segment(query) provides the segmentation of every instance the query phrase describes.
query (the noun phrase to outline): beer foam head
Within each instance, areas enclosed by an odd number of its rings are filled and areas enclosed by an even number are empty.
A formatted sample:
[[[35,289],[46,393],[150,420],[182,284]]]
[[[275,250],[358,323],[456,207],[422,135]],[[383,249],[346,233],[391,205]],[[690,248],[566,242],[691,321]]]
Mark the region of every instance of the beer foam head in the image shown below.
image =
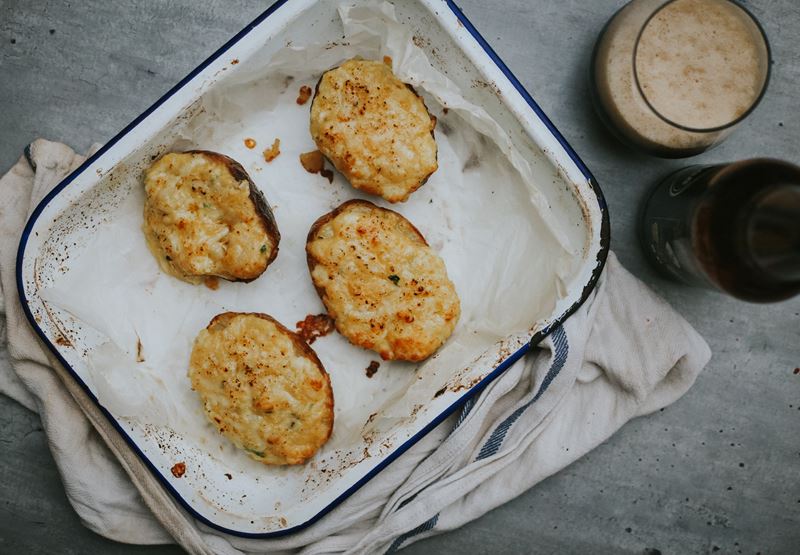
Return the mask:
[[[758,99],[766,83],[769,64],[769,54],[765,38],[754,20],[739,6],[728,0],[672,0],[657,11],[641,31],[635,56],[635,73],[643,95],[652,108],[666,120],[688,129],[701,130],[723,127],[736,121],[747,113]]]

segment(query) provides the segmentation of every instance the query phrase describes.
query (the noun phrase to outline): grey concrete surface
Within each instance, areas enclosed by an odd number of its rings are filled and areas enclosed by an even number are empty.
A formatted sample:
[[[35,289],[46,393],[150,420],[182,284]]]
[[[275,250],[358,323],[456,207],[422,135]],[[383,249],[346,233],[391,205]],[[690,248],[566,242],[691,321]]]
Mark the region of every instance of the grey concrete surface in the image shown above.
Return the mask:
[[[635,212],[648,187],[671,169],[691,163],[725,161],[764,155],[800,163],[800,116],[798,88],[800,81],[800,4],[795,0],[754,0],[746,3],[760,19],[770,37],[774,55],[773,78],[763,103],[721,147],[688,161],[665,161],[639,155],[617,144],[592,113],[586,86],[587,63],[596,33],[623,0],[503,1],[460,0],[463,9],[542,106],[596,175],[611,206],[613,248],[627,267],[682,312],[709,341],[715,357],[686,396],[665,411],[632,422],[591,454],[504,506],[461,529],[412,545],[406,553],[737,553],[788,554],[800,552],[800,378],[793,370],[800,366],[800,299],[775,305],[749,305],[712,292],[691,289],[663,280],[645,263],[635,238]],[[127,3],[0,0],[0,170],[10,167],[30,140],[40,136],[66,142],[79,150],[110,138],[223,42],[266,7],[267,3],[242,0],[133,1]],[[37,417],[5,398],[0,398],[0,553],[178,553],[176,546],[140,547],[112,543],[84,529],[67,502]]]

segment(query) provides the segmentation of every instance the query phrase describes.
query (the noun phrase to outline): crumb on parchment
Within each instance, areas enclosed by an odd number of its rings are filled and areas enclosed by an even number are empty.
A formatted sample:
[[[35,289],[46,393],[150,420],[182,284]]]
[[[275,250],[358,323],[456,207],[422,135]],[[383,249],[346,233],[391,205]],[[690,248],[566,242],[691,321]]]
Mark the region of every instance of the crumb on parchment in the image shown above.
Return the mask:
[[[312,91],[310,87],[306,85],[300,86],[300,88],[296,102],[299,105],[304,105],[309,99],[311,97]]]
[[[378,371],[380,365],[381,364],[377,361],[372,360],[366,370],[365,369],[367,378],[372,378],[374,374]]]
[[[209,276],[204,279],[204,285],[208,288],[212,290],[217,290],[219,287],[219,278],[215,276]]]
[[[325,168],[325,158],[319,150],[309,152],[300,154],[300,161],[305,170],[311,173],[318,174],[327,179],[331,184],[333,180],[333,171],[329,169]]]
[[[269,163],[273,161],[280,153],[280,139],[276,138],[273,142],[271,146],[263,151],[263,155],[266,162]]]
[[[318,338],[329,334],[334,328],[334,321],[327,314],[309,315],[308,314],[303,321],[296,322],[296,332],[309,346]]]

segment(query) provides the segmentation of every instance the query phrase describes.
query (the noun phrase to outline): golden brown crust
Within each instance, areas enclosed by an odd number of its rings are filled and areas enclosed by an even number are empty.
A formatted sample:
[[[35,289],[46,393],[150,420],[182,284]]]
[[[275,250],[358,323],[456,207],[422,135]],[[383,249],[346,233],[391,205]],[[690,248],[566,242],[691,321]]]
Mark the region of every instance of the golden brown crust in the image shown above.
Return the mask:
[[[417,361],[425,359],[441,346],[454,329],[460,314],[460,304],[454,286],[447,276],[443,261],[430,248],[419,230],[401,215],[363,200],[350,200],[318,219],[311,227],[306,241],[307,263],[315,288],[339,332],[355,344],[378,352],[383,359]]]
[[[256,460],[273,465],[300,464],[309,459],[329,438],[332,432],[334,399],[329,376],[315,352],[298,336],[267,314],[226,312],[215,316],[197,338],[191,356],[189,374],[193,387],[201,397],[207,417],[226,437]]]
[[[311,107],[310,124],[311,134],[318,148],[332,164],[346,177],[353,187],[382,197],[390,202],[402,202],[426,182],[438,166],[438,153],[434,132],[436,118],[429,113],[424,101],[411,85],[399,81],[385,63],[365,60],[353,59],[325,72],[316,83]]]
[[[308,245],[312,243],[314,238],[321,228],[350,207],[359,205],[380,210],[384,210],[391,212],[368,201],[360,199],[352,199],[346,201],[330,212],[325,214],[317,219],[312,225],[307,236],[306,244],[307,264],[310,272],[312,273],[315,266],[322,261],[314,257],[309,250]],[[419,230],[411,223],[411,222],[407,222],[416,233],[423,244],[428,246],[427,241]],[[312,281],[319,297],[324,300],[324,291],[312,278]]]
[[[342,203],[332,211],[325,214],[317,219],[312,225],[307,236],[307,245],[322,226],[328,223],[342,213],[355,206],[361,206],[368,209],[387,212],[400,215],[397,212],[378,206],[371,202],[361,199],[352,199]],[[421,242],[426,246],[428,246],[426,239],[418,229],[411,222],[406,219],[408,226],[418,237]],[[309,264],[311,263],[309,258]]]
[[[257,188],[249,175],[239,162],[223,154],[211,151],[198,149],[194,150],[185,151],[185,153],[192,154],[201,154],[217,160],[226,166],[236,181],[247,181],[249,188],[249,197],[255,208],[256,213],[261,220],[268,235],[273,241],[275,246],[272,250],[268,258],[264,269],[270,265],[276,258],[278,254],[280,238],[280,233],[273,213],[267,202],[263,193]],[[250,282],[257,278],[240,279],[232,281]]]
[[[149,245],[162,268],[168,273],[191,283],[202,283],[207,277],[217,277],[231,281],[249,282],[259,277],[277,257],[280,234],[272,212],[263,195],[240,164],[226,155],[206,150],[191,150],[180,153],[167,153],[152,164],[145,173],[145,191],[144,230]],[[227,256],[227,236],[217,243],[216,259],[209,261],[212,241],[203,239],[202,234],[215,225],[216,229],[227,230],[238,237],[245,233],[249,241],[237,243],[237,255]],[[201,212],[199,206],[217,210],[214,199],[226,212],[225,220],[219,221]],[[197,174],[190,172],[199,168],[208,169],[208,175],[217,170],[218,181],[203,182]],[[246,195],[238,188],[246,183]],[[238,206],[238,213],[231,210],[231,205]],[[222,187],[214,185],[219,181],[223,183]]]

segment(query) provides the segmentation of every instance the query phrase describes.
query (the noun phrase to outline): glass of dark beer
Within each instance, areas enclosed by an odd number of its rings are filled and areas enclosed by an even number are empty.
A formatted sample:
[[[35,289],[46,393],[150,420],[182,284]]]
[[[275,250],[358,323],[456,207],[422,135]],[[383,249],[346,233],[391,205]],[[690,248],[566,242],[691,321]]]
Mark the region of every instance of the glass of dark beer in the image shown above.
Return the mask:
[[[779,160],[760,158],[725,164],[687,167],[670,175],[653,189],[641,212],[640,236],[645,253],[657,268],[666,274],[685,283],[718,289],[740,299],[753,302],[774,302],[784,300],[800,293],[800,167]]]

